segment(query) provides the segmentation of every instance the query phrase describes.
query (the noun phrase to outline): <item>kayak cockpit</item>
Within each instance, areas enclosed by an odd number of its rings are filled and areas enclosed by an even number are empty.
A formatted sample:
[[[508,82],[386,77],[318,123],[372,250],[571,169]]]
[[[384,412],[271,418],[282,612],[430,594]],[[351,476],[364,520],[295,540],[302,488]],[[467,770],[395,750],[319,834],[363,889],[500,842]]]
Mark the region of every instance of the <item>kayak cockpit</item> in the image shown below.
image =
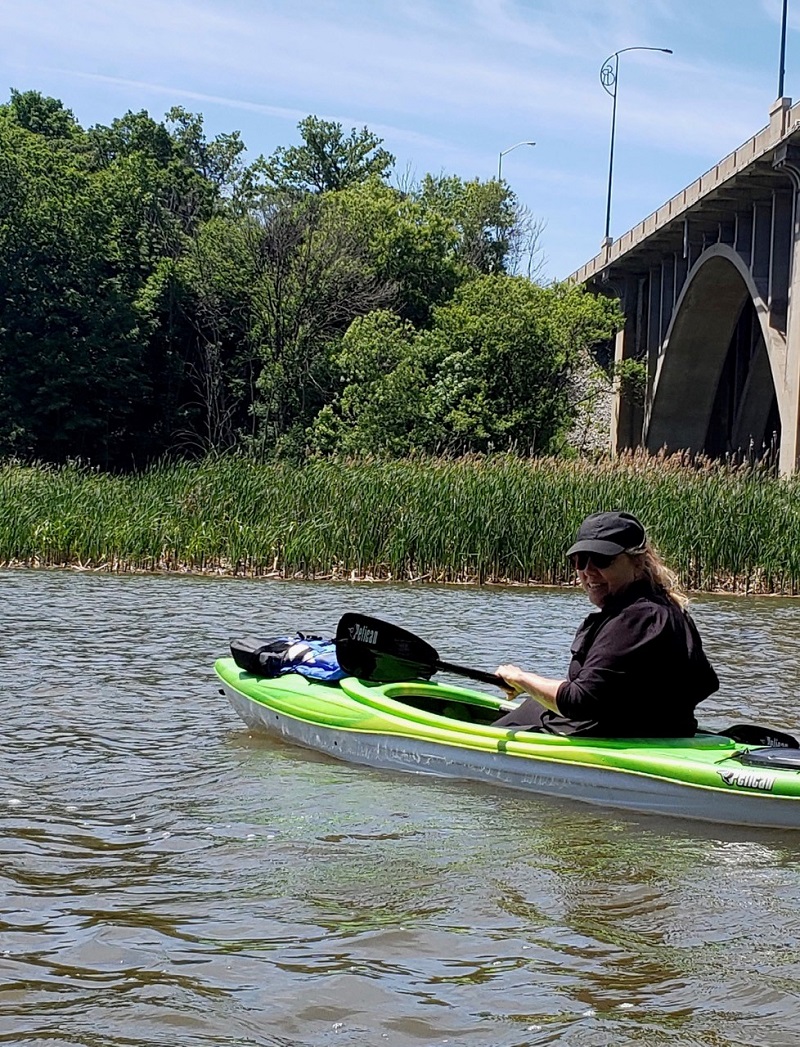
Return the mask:
[[[709,732],[698,732],[694,737],[647,739],[618,738],[608,739],[589,736],[570,736],[533,732],[521,728],[491,727],[509,703],[490,694],[434,682],[410,681],[378,685],[351,677],[340,681],[339,686],[349,697],[360,704],[387,714],[452,729],[458,724],[457,729],[467,734],[499,734],[522,741],[545,743],[552,746],[605,747],[620,749],[641,745],[643,741],[655,742],[660,748],[717,750],[727,756],[740,747],[730,737]]]

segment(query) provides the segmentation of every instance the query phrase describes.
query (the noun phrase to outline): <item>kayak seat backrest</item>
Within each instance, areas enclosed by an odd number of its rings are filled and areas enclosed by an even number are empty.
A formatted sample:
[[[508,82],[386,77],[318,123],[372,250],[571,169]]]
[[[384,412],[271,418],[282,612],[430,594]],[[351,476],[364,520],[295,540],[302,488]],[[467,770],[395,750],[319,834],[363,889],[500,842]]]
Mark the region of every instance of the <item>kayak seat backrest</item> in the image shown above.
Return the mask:
[[[784,768],[800,771],[800,749],[783,747],[756,748],[737,755],[736,759],[743,764],[753,766]]]

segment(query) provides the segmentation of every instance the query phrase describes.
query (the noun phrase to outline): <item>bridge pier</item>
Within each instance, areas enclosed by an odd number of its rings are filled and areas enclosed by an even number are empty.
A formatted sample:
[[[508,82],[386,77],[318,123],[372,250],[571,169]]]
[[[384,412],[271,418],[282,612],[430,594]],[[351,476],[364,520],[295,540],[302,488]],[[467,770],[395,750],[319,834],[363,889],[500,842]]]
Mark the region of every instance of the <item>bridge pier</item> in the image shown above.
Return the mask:
[[[795,187],[791,222],[792,244],[790,275],[787,281],[786,312],[786,335],[782,352],[781,386],[777,393],[781,412],[782,433],[780,445],[779,470],[784,475],[792,474],[800,468],[800,219],[797,195],[800,191],[800,168],[791,165]]]
[[[622,364],[626,361],[636,361],[638,355],[636,334],[641,318],[640,285],[635,279],[627,278],[620,292],[625,319],[624,326],[618,331],[615,339],[614,360],[615,375],[611,422],[611,452],[615,455],[624,449],[637,447],[640,443],[643,423],[643,409],[638,396],[629,392],[622,377],[623,371]]]

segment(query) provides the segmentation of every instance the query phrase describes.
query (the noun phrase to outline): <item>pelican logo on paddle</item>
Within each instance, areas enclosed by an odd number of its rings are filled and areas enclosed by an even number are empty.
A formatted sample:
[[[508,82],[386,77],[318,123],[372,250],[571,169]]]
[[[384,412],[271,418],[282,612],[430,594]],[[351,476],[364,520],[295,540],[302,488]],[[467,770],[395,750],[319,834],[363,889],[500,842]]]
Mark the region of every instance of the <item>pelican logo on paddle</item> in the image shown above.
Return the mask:
[[[350,638],[357,642],[375,645],[378,641],[378,630],[370,628],[362,624],[356,624],[350,628]]]
[[[774,775],[745,771],[726,770],[719,772],[722,780],[726,785],[764,791],[772,791],[776,779]]]

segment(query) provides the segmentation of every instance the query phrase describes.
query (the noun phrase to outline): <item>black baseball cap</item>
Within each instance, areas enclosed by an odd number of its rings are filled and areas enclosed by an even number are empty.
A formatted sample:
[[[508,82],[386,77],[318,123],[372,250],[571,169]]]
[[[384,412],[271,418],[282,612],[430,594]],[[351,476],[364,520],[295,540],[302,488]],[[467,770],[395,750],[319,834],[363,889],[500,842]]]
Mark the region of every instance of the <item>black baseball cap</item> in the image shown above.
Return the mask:
[[[644,528],[640,521],[630,513],[622,512],[599,512],[586,516],[579,528],[574,543],[567,552],[567,557],[579,551],[614,556],[627,551],[643,551],[646,541],[646,536]]]

